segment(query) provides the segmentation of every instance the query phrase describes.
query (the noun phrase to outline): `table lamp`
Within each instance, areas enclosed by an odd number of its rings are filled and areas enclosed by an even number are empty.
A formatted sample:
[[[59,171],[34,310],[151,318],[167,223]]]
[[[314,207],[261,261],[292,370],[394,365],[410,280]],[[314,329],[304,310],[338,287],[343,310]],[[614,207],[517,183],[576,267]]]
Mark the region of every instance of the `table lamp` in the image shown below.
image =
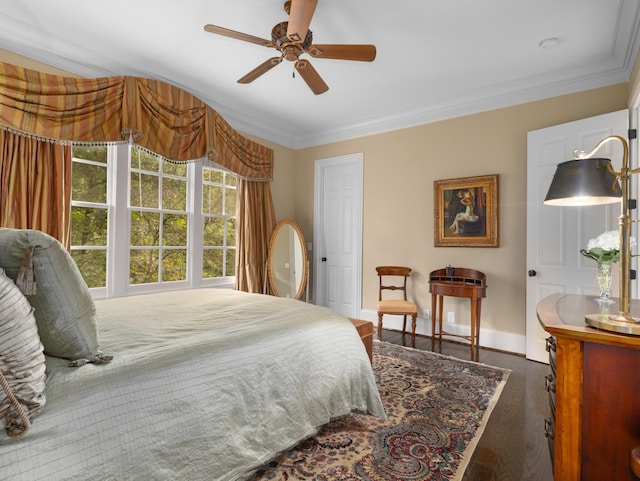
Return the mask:
[[[613,135],[602,139],[589,154],[582,151],[574,150],[574,159],[558,165],[546,197],[543,203],[548,205],[565,206],[580,206],[606,204],[620,202],[621,212],[619,219],[620,258],[619,267],[619,311],[617,315],[601,313],[587,315],[584,320],[588,325],[604,330],[633,335],[640,335],[640,319],[630,316],[630,233],[631,222],[629,214],[629,178],[631,174],[639,173],[640,169],[629,169],[628,143],[622,136]],[[608,141],[620,141],[623,147],[623,155],[621,171],[615,172],[609,159],[591,157]]]

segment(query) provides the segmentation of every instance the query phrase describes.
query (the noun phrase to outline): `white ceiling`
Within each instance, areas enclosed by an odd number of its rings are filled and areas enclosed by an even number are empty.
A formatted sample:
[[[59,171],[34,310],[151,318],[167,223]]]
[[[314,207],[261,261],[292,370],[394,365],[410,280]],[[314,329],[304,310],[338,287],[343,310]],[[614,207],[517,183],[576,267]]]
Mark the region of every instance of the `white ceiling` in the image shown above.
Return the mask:
[[[331,89],[315,97],[300,77],[293,78],[293,64],[285,61],[250,84],[242,85],[235,81],[270,57],[279,55],[276,50],[204,32],[203,26],[209,23],[268,39],[274,25],[287,19],[282,0],[112,0],[99,2],[87,0],[15,0],[3,2],[0,14],[0,47],[82,76],[134,75],[165,80],[186,89],[214,107],[234,128],[292,148],[301,148],[573,92],[628,81],[639,48],[640,0],[319,0],[311,25],[315,43],[371,43],[377,46],[377,58],[371,63],[308,58]],[[538,45],[546,38],[557,38],[554,48],[542,48]]]

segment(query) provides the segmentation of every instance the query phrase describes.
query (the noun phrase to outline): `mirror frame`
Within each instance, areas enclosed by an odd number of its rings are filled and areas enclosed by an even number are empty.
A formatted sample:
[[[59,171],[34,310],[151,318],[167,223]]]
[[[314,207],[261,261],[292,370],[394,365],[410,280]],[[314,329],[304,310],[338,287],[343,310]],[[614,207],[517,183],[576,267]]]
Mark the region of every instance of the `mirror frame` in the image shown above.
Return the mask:
[[[273,296],[282,297],[280,294],[276,285],[273,269],[272,255],[278,234],[282,231],[284,226],[289,226],[293,228],[300,243],[302,256],[302,279],[295,295],[295,300],[300,300],[308,285],[308,259],[304,236],[298,224],[290,218],[286,218],[277,223],[271,235],[269,245],[267,265],[268,277]],[[307,295],[308,298],[308,290]]]

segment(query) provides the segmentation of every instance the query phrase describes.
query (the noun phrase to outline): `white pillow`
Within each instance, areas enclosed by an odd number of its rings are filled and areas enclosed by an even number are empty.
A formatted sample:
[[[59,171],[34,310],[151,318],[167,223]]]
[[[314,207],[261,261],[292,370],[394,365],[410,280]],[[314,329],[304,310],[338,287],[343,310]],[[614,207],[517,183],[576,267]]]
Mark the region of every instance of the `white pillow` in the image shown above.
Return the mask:
[[[16,280],[26,249],[33,245],[33,264],[36,286],[36,294],[28,297],[29,303],[33,306],[39,334],[45,353],[52,356],[74,360],[88,357],[97,353],[99,349],[97,324],[95,318],[95,306],[88,287],[71,255],[55,238],[37,230],[0,228],[0,266],[12,280]]]
[[[40,412],[45,403],[45,358],[42,345],[39,338],[32,307],[11,279],[0,268],[0,374],[0,429],[5,429],[9,437],[19,437],[28,431],[31,418]]]

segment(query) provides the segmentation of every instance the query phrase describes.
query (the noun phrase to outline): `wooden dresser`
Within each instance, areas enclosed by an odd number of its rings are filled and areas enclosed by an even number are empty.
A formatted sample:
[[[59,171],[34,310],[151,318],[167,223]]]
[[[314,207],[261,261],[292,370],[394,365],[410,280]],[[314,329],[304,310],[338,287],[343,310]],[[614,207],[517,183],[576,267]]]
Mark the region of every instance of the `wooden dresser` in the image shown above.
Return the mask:
[[[594,329],[585,324],[584,315],[609,312],[618,313],[618,303],[602,308],[589,296],[554,294],[543,299],[537,306],[538,320],[550,337],[547,341],[547,348],[550,354],[550,372],[545,381],[549,397],[550,414],[545,424],[552,460],[555,481],[638,480],[630,470],[631,451],[640,445],[640,336],[630,336]],[[632,301],[631,312],[637,318],[640,314],[640,301]]]

